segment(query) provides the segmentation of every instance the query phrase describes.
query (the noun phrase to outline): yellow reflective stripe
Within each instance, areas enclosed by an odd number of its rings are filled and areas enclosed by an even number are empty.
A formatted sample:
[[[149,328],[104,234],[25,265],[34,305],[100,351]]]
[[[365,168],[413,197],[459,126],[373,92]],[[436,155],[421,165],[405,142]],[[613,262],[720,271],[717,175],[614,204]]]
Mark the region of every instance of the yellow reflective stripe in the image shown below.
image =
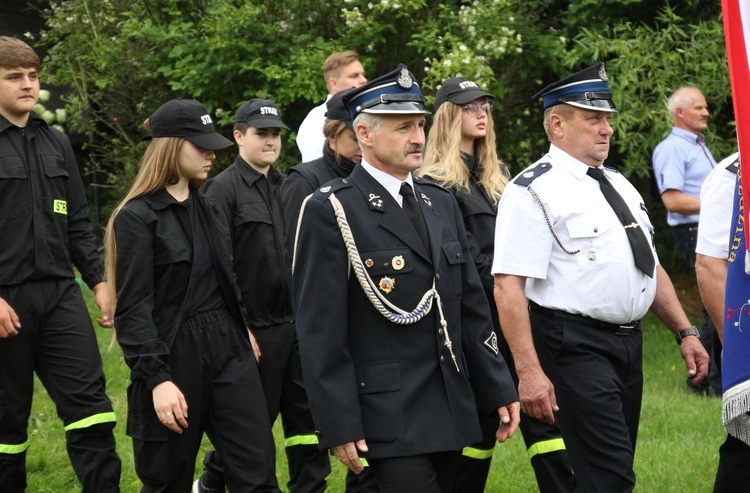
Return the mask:
[[[535,455],[553,452],[557,451],[566,450],[564,442],[562,438],[556,438],[554,439],[546,440],[534,443],[528,450],[529,459],[533,458]]]
[[[27,441],[21,444],[16,445],[4,444],[0,443],[0,453],[7,454],[19,454],[25,452],[29,447],[30,443],[27,439]]]
[[[462,455],[473,459],[482,460],[489,459],[493,456],[494,447],[491,449],[481,449],[470,447],[465,447],[462,452]]]
[[[94,415],[72,423],[64,427],[65,432],[70,430],[86,428],[94,425],[109,422],[116,422],[116,417],[114,412],[107,412]]]
[[[300,445],[315,445],[319,443],[317,435],[299,435],[295,436],[289,437],[285,439],[285,447],[290,447]]]

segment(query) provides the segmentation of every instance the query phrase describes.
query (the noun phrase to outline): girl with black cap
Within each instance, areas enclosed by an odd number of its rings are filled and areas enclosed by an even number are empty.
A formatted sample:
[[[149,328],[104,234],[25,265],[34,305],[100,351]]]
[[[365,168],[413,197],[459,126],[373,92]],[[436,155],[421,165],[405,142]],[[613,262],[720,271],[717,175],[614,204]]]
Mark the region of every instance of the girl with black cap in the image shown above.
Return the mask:
[[[510,353],[501,332],[494,296],[494,277],[491,272],[494,248],[494,234],[498,202],[508,181],[507,169],[497,156],[491,100],[495,98],[473,81],[465,78],[452,78],[443,82],[436,96],[434,120],[426,142],[424,165],[416,174],[428,177],[447,188],[455,195],[464,218],[468,242],[490,306],[500,349],[515,378],[515,373]],[[562,440],[556,427],[522,416],[520,427],[529,448],[536,444],[551,453],[535,455],[532,459],[541,493],[571,491],[574,483]],[[495,442],[495,432],[498,426],[498,415],[479,416],[483,432],[483,441],[464,450],[454,492],[484,492]]]
[[[207,177],[216,151],[233,144],[216,132],[206,108],[195,100],[171,100],[160,107],[145,123],[151,134],[151,142],[142,159],[135,182],[110,219],[107,230],[107,270],[118,340],[131,373],[128,400],[127,434],[132,438],[136,471],[143,484],[142,492],[186,492],[191,490],[196,457],[204,430],[223,457],[228,491],[279,491],[275,475],[273,441],[252,345],[248,335],[245,312],[232,271],[232,256],[227,221],[219,209],[197,189]]]

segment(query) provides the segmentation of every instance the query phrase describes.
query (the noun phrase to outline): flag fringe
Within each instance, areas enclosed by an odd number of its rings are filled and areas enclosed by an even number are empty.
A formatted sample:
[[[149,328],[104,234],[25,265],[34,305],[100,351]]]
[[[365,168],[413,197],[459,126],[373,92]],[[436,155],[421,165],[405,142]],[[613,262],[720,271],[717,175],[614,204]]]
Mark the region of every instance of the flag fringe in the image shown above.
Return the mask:
[[[729,434],[749,445],[750,445],[750,415],[746,414],[750,411],[750,379],[733,387],[724,392],[722,406],[722,417],[725,428]]]

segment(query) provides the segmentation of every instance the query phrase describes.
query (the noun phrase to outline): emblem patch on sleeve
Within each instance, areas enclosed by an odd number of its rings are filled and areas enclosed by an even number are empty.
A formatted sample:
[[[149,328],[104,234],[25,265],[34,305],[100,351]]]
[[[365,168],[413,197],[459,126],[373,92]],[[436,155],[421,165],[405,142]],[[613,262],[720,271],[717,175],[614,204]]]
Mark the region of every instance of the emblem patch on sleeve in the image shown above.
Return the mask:
[[[484,345],[494,352],[495,355],[498,355],[499,352],[497,336],[495,332],[493,331],[489,337],[484,341]]]
[[[53,203],[53,212],[60,214],[67,215],[67,201],[63,200],[54,200]]]

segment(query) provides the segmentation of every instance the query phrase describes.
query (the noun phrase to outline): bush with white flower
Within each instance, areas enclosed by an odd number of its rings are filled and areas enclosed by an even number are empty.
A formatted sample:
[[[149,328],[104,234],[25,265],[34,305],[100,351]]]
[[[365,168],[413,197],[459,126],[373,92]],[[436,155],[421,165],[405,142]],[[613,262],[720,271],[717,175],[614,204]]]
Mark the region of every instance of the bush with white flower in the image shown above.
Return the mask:
[[[68,120],[67,110],[64,108],[59,108],[49,109],[44,105],[50,102],[51,95],[50,90],[40,89],[37,104],[33,107],[34,112],[38,114],[45,122],[61,132],[65,132],[63,125]]]

